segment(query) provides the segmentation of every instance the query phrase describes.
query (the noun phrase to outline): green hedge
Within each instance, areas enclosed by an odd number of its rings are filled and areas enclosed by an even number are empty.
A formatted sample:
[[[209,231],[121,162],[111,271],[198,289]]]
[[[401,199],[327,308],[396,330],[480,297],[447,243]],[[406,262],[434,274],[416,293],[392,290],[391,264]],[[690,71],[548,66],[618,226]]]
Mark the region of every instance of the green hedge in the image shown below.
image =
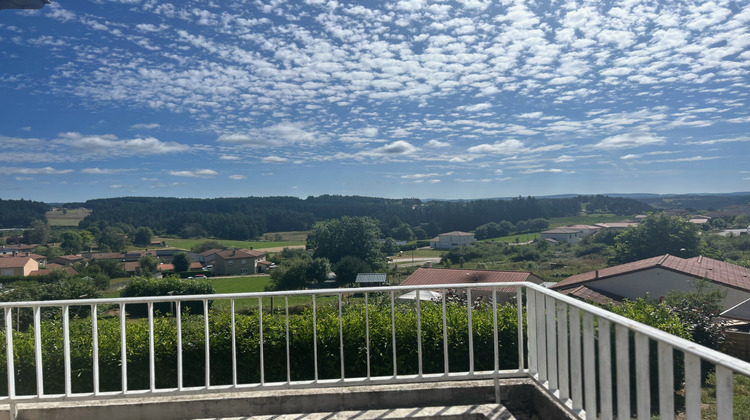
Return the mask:
[[[354,303],[343,306],[345,377],[366,377],[365,304]],[[337,307],[325,305],[316,310],[319,379],[340,378],[339,324]],[[214,309],[209,317],[211,385],[232,384],[231,348],[231,313]],[[121,390],[120,324],[118,317],[98,319],[100,391]],[[387,376],[393,373],[391,315],[389,305],[369,304],[371,376]],[[238,381],[244,383],[260,383],[259,316],[236,314]],[[307,309],[303,314],[290,316],[291,380],[314,380],[312,309]],[[284,315],[263,313],[263,347],[265,382],[286,381],[286,323]],[[93,388],[91,319],[74,319],[70,324],[72,375],[73,392],[91,392]],[[156,387],[177,387],[177,338],[175,317],[161,316],[154,319],[156,363]],[[204,385],[205,372],[203,315],[187,315],[183,315],[183,377],[185,386]],[[148,344],[148,325],[146,319],[127,319],[127,342],[128,389],[147,389],[149,385]],[[63,341],[61,320],[42,322],[42,338],[45,394],[64,393]],[[412,303],[396,305],[395,314],[398,374],[417,374],[417,347],[416,310]],[[442,310],[439,304],[423,302],[422,313],[423,373],[444,372],[443,359]],[[465,305],[447,305],[449,359],[450,371],[467,371],[469,362],[467,311]],[[16,383],[16,391],[19,395],[36,393],[33,331],[14,332]],[[492,315],[491,306],[472,311],[476,370],[494,370]],[[514,306],[498,306],[499,362],[501,369],[517,368],[517,313]],[[7,381],[0,379],[0,394],[7,395]],[[0,365],[0,377],[7,376],[7,365]],[[0,350],[0,360],[6,360],[4,345]],[[0,332],[0,343],[5,341],[5,332]]]

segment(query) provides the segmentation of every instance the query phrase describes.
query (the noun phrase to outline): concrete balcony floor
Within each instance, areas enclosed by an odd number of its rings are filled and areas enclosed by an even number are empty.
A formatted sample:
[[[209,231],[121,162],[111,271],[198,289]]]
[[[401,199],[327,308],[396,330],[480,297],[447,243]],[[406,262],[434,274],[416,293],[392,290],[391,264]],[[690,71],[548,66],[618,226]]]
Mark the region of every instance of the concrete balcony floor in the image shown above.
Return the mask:
[[[492,380],[414,383],[399,385],[383,385],[253,391],[99,400],[22,403],[17,405],[17,419],[56,420],[104,419],[109,420],[151,419],[168,420],[201,419],[325,420],[340,419],[530,419],[574,419],[570,414],[530,379],[501,379],[499,389],[500,404],[495,403],[495,388]],[[8,411],[4,411],[0,418],[7,418]]]

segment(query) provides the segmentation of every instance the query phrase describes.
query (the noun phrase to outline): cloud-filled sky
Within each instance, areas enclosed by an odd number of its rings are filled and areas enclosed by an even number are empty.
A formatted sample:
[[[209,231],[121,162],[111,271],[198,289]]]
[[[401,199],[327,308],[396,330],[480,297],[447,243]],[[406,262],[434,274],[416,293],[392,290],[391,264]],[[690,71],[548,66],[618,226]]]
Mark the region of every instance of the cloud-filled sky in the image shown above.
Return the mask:
[[[217,197],[330,194],[430,198],[472,198],[573,193],[665,193],[750,191],[750,2],[681,0],[566,1],[478,0],[432,1],[237,0],[231,1],[81,0],[56,2],[36,11],[0,10],[0,199],[23,198],[55,203],[118,196]]]

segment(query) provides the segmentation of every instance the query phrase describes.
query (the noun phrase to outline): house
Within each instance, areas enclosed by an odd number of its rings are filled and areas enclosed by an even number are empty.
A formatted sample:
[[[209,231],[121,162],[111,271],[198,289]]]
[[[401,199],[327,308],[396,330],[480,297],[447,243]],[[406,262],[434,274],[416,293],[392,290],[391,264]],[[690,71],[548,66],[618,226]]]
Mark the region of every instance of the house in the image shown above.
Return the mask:
[[[701,256],[685,259],[667,254],[664,255],[572,276],[550,287],[558,292],[586,299],[584,295],[596,293],[605,298],[614,300],[633,299],[647,297],[658,299],[666,295],[671,291],[693,291],[695,281],[705,279],[713,286],[728,293],[722,303],[725,310],[745,300],[750,298],[750,269],[732,264]]]
[[[37,261],[28,256],[10,256],[0,258],[0,276],[16,276],[25,277],[34,271],[39,270],[39,265]]]
[[[571,243],[575,244],[583,238],[597,233],[602,228],[598,226],[580,224],[571,226],[561,227],[541,232],[540,235],[541,239],[550,241]]]
[[[430,247],[434,249],[452,249],[452,248],[464,245],[469,245],[477,240],[473,233],[454,231],[453,232],[443,233],[437,237],[430,240]]]
[[[355,283],[361,286],[381,286],[386,284],[386,273],[358,273],[356,278]]]
[[[633,227],[638,225],[638,223],[630,222],[612,222],[608,223],[597,223],[596,226],[600,228],[605,230],[616,231],[621,231],[629,227]]]
[[[235,249],[233,250],[225,250],[217,252],[214,260],[213,269],[214,273],[218,275],[237,275],[254,274],[259,272],[258,262],[265,259],[266,253],[261,251],[242,249]]]
[[[50,260],[51,263],[60,264],[60,265],[69,266],[73,264],[83,262],[84,260],[82,256],[76,255],[63,255]]]
[[[542,284],[542,279],[529,272],[498,271],[488,270],[455,269],[441,268],[425,268],[423,267],[418,269],[400,284],[403,286],[411,286],[432,285],[436,286],[435,289],[441,289],[443,285],[473,283],[473,284],[492,283],[521,282],[525,281],[537,284]],[[516,293],[516,287],[497,288],[498,296],[498,301],[505,302],[510,300]],[[481,296],[490,297],[492,290],[486,287],[471,288],[473,296]]]
[[[199,253],[189,253],[190,260],[203,263],[207,265],[213,263],[216,257],[217,253],[225,250],[223,249],[212,249]]]

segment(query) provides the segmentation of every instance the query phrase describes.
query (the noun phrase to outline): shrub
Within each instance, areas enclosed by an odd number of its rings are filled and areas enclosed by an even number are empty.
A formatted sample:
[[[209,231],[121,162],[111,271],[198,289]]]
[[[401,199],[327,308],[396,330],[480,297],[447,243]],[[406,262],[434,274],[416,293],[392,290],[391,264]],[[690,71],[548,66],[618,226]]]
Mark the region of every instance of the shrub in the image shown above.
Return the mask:
[[[209,280],[189,280],[181,279],[176,276],[168,276],[160,279],[146,277],[133,277],[129,284],[121,291],[120,297],[129,297],[166,296],[171,295],[177,296],[188,295],[193,295],[214,294],[215,290]],[[190,313],[198,314],[203,312],[203,306],[201,301],[182,301],[182,307]],[[129,313],[134,316],[147,316],[147,304],[127,304],[126,308]],[[173,313],[173,304],[170,302],[154,303],[154,309],[162,313]]]

